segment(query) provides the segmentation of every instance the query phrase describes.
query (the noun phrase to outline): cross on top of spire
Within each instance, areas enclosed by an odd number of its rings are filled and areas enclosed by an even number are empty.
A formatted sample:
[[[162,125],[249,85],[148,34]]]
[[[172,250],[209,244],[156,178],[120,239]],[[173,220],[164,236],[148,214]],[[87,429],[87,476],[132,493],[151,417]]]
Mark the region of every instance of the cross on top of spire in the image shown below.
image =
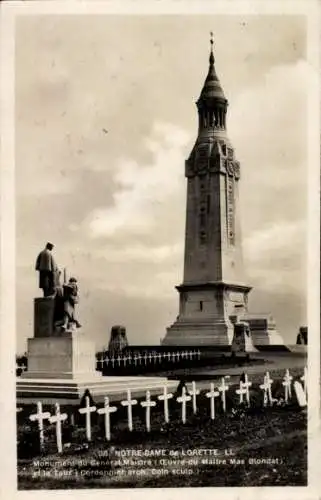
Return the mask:
[[[212,31],[210,31],[210,48],[209,67],[207,76],[204,83],[198,103],[213,103],[216,99],[223,100],[227,103],[224,94],[223,90],[221,86],[215,70],[215,60],[213,50],[214,40],[214,36]]]
[[[214,59],[213,48],[214,42],[213,35],[214,37],[212,30],[210,33],[210,45],[211,47],[210,52],[210,56],[209,60],[211,66],[212,65],[214,64]]]

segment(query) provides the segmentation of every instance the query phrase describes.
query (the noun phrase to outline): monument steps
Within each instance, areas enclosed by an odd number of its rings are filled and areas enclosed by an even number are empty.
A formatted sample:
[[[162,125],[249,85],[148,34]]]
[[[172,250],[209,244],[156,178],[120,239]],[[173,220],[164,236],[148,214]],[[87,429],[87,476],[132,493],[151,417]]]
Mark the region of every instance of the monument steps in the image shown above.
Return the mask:
[[[44,403],[50,401],[55,402],[62,399],[71,404],[78,404],[87,389],[92,396],[101,401],[107,396],[112,400],[117,400],[125,396],[129,388],[133,396],[144,395],[148,389],[153,394],[162,390],[165,385],[170,390],[177,388],[177,381],[169,381],[163,377],[134,377],[101,377],[99,381],[89,380],[74,380],[56,379],[52,382],[47,379],[25,379],[17,380],[17,399],[20,405],[22,403],[28,404],[28,402],[36,400]]]

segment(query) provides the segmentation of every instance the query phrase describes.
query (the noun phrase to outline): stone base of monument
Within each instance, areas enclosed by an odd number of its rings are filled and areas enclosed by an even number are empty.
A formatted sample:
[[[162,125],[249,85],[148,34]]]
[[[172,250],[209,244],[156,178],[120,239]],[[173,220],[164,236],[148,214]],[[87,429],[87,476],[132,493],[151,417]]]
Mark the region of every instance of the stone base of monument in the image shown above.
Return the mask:
[[[232,344],[233,334],[233,325],[228,325],[222,320],[209,320],[211,319],[193,321],[192,319],[183,318],[179,318],[176,322],[168,328],[165,338],[162,341],[162,345],[167,346],[213,346],[229,346]]]
[[[22,376],[16,379],[17,402],[27,404],[32,402],[41,401],[51,405],[56,402],[77,404],[87,389],[95,397],[102,400],[106,395],[112,399],[122,398],[126,393],[127,389],[131,389],[133,396],[144,393],[148,390],[160,393],[167,382],[167,378],[151,377],[105,377],[99,372],[95,370],[95,348],[94,343],[84,337],[82,332],[67,332],[58,337],[40,337],[28,339],[28,371],[24,372]],[[178,383],[169,383],[169,389]]]
[[[215,346],[225,351],[229,351],[232,345],[234,330],[233,324],[219,319],[207,319],[202,322],[199,318],[197,321],[179,318],[174,324],[167,328],[167,332],[165,337],[162,341],[162,345],[167,346],[179,346],[198,347]],[[282,336],[276,329],[275,323],[271,315],[265,314],[242,314],[242,319],[249,323],[251,333],[252,345],[247,345],[247,350],[254,351],[256,346],[278,345],[283,347],[284,343]]]
[[[221,348],[222,351],[230,351],[232,346],[234,330],[233,324],[216,321],[211,322],[209,321],[202,323],[198,322],[197,324],[191,321],[183,320],[185,321],[180,320],[167,329],[166,337],[162,340],[162,345],[171,346],[205,347],[214,347]],[[246,352],[255,352],[256,350],[251,339],[246,338]]]

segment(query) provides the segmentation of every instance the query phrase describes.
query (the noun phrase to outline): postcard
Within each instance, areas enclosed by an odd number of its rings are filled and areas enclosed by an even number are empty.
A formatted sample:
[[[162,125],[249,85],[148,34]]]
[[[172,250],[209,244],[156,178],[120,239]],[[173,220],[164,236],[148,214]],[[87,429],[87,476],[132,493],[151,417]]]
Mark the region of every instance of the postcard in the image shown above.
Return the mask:
[[[152,494],[172,498],[182,494],[235,499],[245,496],[318,498],[320,336],[319,167],[320,133],[319,76],[320,14],[317,2],[142,2],[26,2],[3,2],[2,17],[1,246],[1,330],[3,421],[2,481],[4,492],[23,497],[33,494],[46,497],[56,493],[127,496]]]

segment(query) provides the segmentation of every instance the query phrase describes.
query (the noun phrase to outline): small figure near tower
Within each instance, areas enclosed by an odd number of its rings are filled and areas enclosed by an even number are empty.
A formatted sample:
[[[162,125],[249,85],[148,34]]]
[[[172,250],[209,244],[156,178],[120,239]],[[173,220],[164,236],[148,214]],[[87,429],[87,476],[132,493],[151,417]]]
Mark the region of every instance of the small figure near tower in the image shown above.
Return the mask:
[[[232,344],[231,346],[232,356],[235,356],[236,353],[247,353],[255,351],[252,341],[251,336],[250,326],[248,322],[243,319],[239,316],[235,316],[230,318],[234,326],[234,332]]]

